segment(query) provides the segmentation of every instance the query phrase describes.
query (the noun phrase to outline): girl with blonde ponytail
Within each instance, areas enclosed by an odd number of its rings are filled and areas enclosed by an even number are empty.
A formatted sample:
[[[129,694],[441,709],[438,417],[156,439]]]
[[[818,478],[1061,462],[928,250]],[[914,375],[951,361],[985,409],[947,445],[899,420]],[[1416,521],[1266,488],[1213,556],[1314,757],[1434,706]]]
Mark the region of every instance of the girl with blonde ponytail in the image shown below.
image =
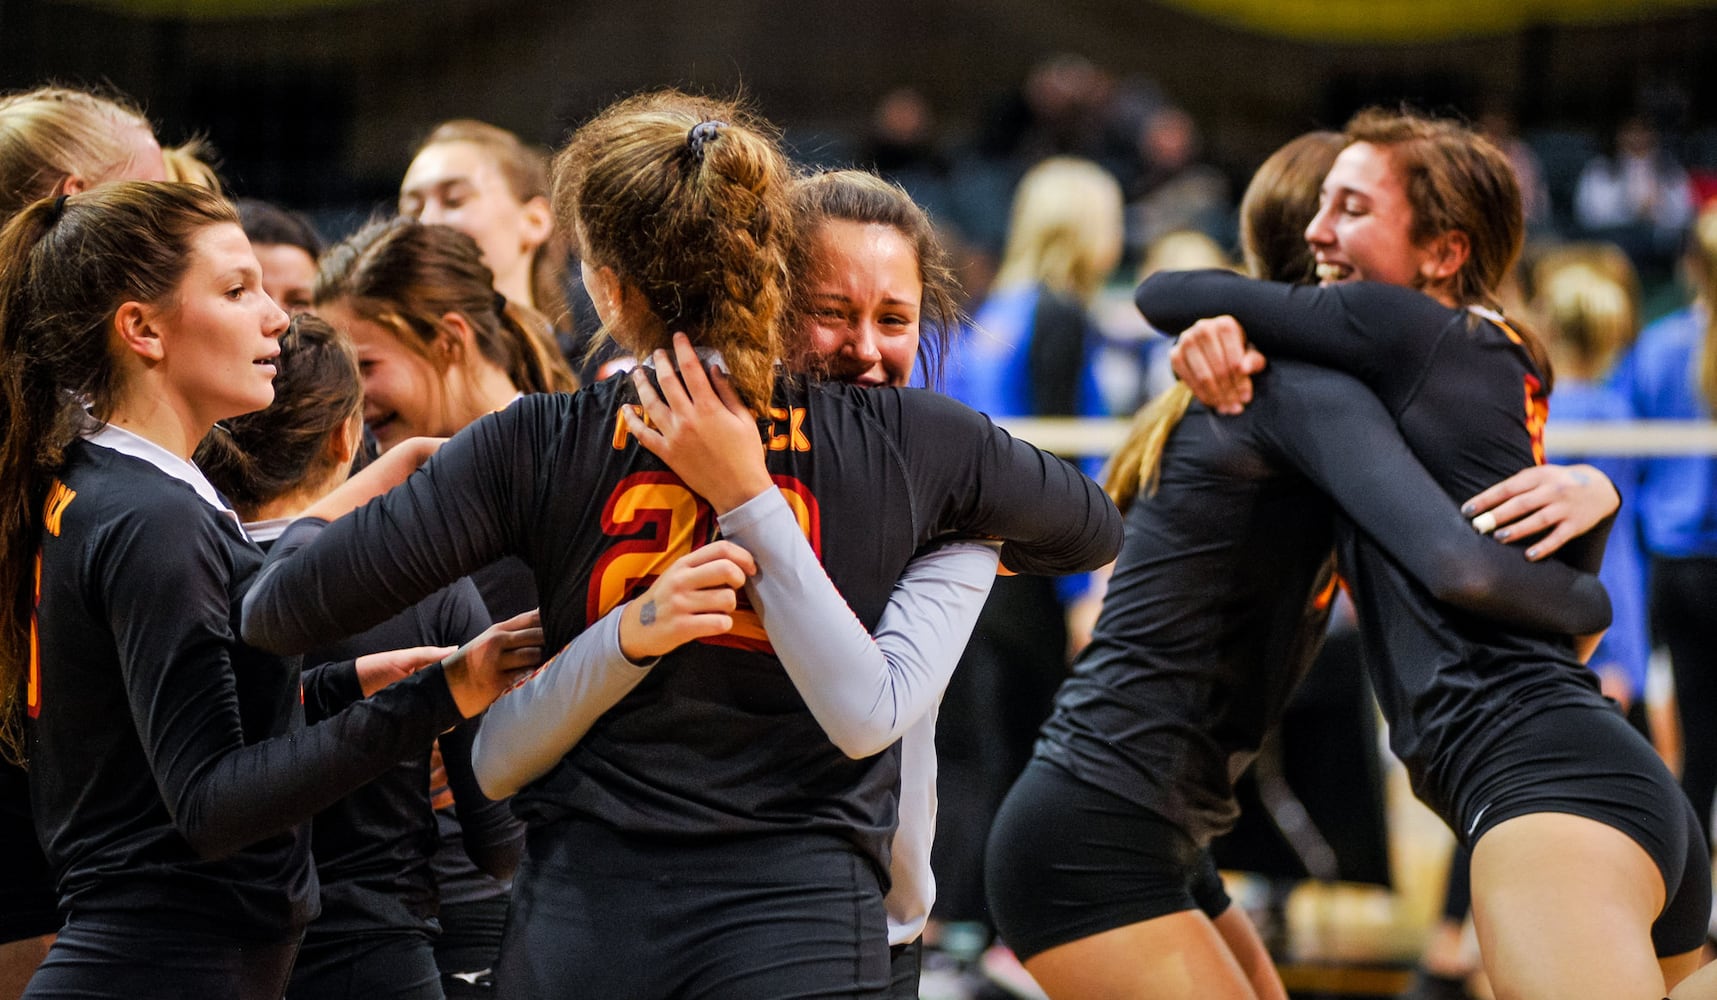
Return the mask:
[[[1119,544],[1119,516],[1097,488],[1070,466],[1008,437],[977,415],[933,393],[812,383],[777,373],[792,296],[787,263],[795,228],[788,167],[767,126],[730,103],[663,91],[621,101],[578,130],[556,159],[555,203],[560,222],[575,235],[606,333],[648,365],[571,395],[530,395],[460,431],[404,486],[328,526],[314,542],[265,570],[251,592],[243,633],[271,648],[292,649],[391,612],[399,602],[506,553],[522,557],[540,584],[546,633],[562,654],[490,716],[484,730],[537,732],[548,761],[512,798],[528,829],[496,989],[509,996],[884,997],[891,959],[883,899],[898,789],[897,706],[925,681],[917,669],[834,670],[805,648],[868,647],[902,572],[925,542],[951,534],[1007,538],[1010,566],[1028,573],[1082,571],[1105,563]],[[741,425],[740,447],[670,449],[671,467],[629,435],[670,426],[690,409]],[[509,791],[485,764],[490,736],[480,733],[476,767],[489,792]],[[813,575],[827,601],[801,600]],[[720,357],[716,374],[705,375],[698,352]],[[732,478],[704,475],[712,464],[737,470]]]

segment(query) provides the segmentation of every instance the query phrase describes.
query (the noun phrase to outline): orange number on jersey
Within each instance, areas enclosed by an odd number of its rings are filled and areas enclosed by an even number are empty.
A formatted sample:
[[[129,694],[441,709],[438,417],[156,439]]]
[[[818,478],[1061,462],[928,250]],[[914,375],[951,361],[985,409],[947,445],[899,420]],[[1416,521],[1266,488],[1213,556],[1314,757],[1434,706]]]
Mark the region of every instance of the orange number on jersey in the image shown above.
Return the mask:
[[[716,522],[712,508],[669,472],[641,472],[626,477],[614,488],[603,510],[601,526],[605,534],[623,538],[603,553],[592,573],[587,592],[587,622],[594,622],[623,602],[639,595],[673,562],[714,539]],[[741,593],[731,633],[699,641],[763,652],[773,652],[760,619]],[[773,476],[816,554],[820,557],[820,516],[815,499],[801,481],[785,476]]]

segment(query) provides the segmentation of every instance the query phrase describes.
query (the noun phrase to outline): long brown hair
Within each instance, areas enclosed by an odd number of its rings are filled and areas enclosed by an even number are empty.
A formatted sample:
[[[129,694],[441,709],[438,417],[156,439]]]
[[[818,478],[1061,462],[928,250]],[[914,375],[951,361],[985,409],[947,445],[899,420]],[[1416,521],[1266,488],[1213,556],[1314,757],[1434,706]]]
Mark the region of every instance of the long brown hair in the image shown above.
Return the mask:
[[[639,356],[671,345],[670,333],[684,330],[698,346],[719,350],[737,391],[753,409],[769,406],[790,300],[788,260],[793,234],[790,169],[769,125],[735,103],[666,90],[638,95],[616,103],[577,130],[553,162],[554,205],[558,224],[575,236],[588,266],[612,268],[625,284],[639,292],[652,315],[620,317],[629,328],[598,331],[597,346],[611,337]]]
[[[1243,253],[1250,276],[1276,281],[1305,282],[1313,276],[1313,258],[1302,235],[1318,208],[1320,183],[1346,142],[1341,133],[1316,131],[1298,136],[1272,154],[1256,171],[1241,201],[1240,226]],[[1142,491],[1147,496],[1155,491],[1160,475],[1161,458],[1169,437],[1191,403],[1192,392],[1179,382],[1137,411],[1126,438],[1110,461],[1105,488],[1124,512]]]
[[[0,748],[15,758],[20,753],[17,701],[28,654],[28,625],[31,608],[28,566],[39,544],[42,505],[50,482],[63,463],[65,451],[91,420],[106,420],[121,388],[109,341],[114,315],[125,302],[160,303],[174,293],[188,269],[195,235],[211,225],[238,222],[231,205],[204,189],[185,184],[128,182],[104,185],[76,196],[39,200],[21,211],[0,231],[0,591],[8,601],[0,630]]]
[[[221,422],[198,446],[193,460],[246,521],[253,520],[264,506],[305,486],[320,483],[333,471],[327,446],[333,433],[361,412],[362,390],[355,353],[348,341],[329,324],[310,312],[295,316],[288,330],[280,338],[273,401],[268,407]]]
[[[472,237],[444,225],[425,224],[407,216],[371,223],[327,251],[319,262],[314,295],[318,307],[341,301],[362,318],[390,330],[405,347],[429,361],[437,372],[445,373],[451,362],[446,352],[432,349],[447,333],[442,317],[453,312],[464,318],[472,329],[479,354],[504,372],[517,390],[528,393],[574,391],[578,383],[554,343],[547,319],[525,305],[505,300],[494,291],[492,271],[482,262],[480,250]]]
[[[814,249],[821,224],[833,220],[889,226],[914,247],[922,289],[919,353],[927,387],[938,387],[941,382],[941,366],[948,344],[963,324],[958,282],[953,273],[951,259],[927,214],[902,187],[867,171],[849,169],[815,172],[796,179],[791,196],[797,219],[797,234],[791,253],[791,273],[802,277],[820,266]],[[793,315],[789,325],[796,335],[806,327],[811,309],[804,296],[808,283],[798,281],[792,305]]]
[[[1349,143],[1364,142],[1386,150],[1401,181],[1413,215],[1410,238],[1420,246],[1452,231],[1466,235],[1469,248],[1467,260],[1454,276],[1450,292],[1457,305],[1486,307],[1501,312],[1498,292],[1513,271],[1524,244],[1525,226],[1520,188],[1510,160],[1494,143],[1457,121],[1426,116],[1409,111],[1368,108],[1353,116],[1344,132]],[[1554,379],[1550,359],[1539,337],[1523,324],[1511,319],[1510,324],[1544,379],[1544,394],[1549,394]]]
[[[476,119],[455,119],[437,125],[412,153],[413,159],[430,146],[443,143],[463,142],[477,147],[493,159],[514,198],[522,205],[538,197],[549,198],[549,157],[545,150],[525,142],[513,132]],[[558,224],[533,254],[531,284],[532,306],[557,326],[568,322],[570,314],[566,291],[569,278],[568,261],[570,253],[569,240]]]

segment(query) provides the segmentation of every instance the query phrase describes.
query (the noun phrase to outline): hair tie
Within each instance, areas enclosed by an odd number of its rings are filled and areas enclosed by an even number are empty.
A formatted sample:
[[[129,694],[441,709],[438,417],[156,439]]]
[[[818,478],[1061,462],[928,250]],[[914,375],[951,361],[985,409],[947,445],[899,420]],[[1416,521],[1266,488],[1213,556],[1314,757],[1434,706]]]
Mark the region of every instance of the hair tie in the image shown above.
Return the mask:
[[[56,223],[62,215],[69,196],[65,193],[56,198],[50,211],[48,222],[50,226]]]
[[[493,301],[493,306],[498,316],[504,318],[505,316],[509,301],[503,293],[495,291]]]
[[[696,162],[702,163],[705,157],[705,145],[718,135],[721,128],[727,127],[727,123],[719,120],[703,120],[688,131],[687,145],[693,158]]]

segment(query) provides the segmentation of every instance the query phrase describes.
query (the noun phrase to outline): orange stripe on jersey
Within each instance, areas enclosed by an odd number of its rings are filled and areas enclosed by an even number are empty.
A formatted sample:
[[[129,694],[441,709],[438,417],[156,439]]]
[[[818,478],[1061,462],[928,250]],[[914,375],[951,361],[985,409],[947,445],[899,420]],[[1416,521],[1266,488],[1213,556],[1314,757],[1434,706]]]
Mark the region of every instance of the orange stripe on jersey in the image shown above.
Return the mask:
[[[1547,460],[1542,437],[1548,417],[1549,402],[1541,381],[1536,375],[1529,373],[1524,376],[1525,396],[1525,423],[1530,439],[1535,464],[1542,465]],[[1525,340],[1500,313],[1487,308],[1471,306],[1470,311],[1497,326],[1515,345],[1525,348]]]
[[[1338,574],[1332,574],[1329,580],[1319,593],[1313,598],[1313,607],[1320,611],[1327,610],[1333,601],[1338,587],[1342,582]]]
[[[1545,464],[1546,456],[1544,444],[1544,432],[1549,412],[1549,400],[1543,389],[1543,383],[1534,375],[1529,373],[1524,376],[1525,424],[1530,437],[1534,463],[1540,465]]]
[[[60,536],[63,516],[66,509],[75,498],[77,494],[58,480],[53,480],[44,507],[44,529],[56,538]]]
[[[26,699],[27,715],[33,719],[39,716],[41,701],[41,689],[39,643],[39,635],[37,613],[41,597],[42,556],[39,549],[34,560],[34,578],[29,637],[29,652]]]

